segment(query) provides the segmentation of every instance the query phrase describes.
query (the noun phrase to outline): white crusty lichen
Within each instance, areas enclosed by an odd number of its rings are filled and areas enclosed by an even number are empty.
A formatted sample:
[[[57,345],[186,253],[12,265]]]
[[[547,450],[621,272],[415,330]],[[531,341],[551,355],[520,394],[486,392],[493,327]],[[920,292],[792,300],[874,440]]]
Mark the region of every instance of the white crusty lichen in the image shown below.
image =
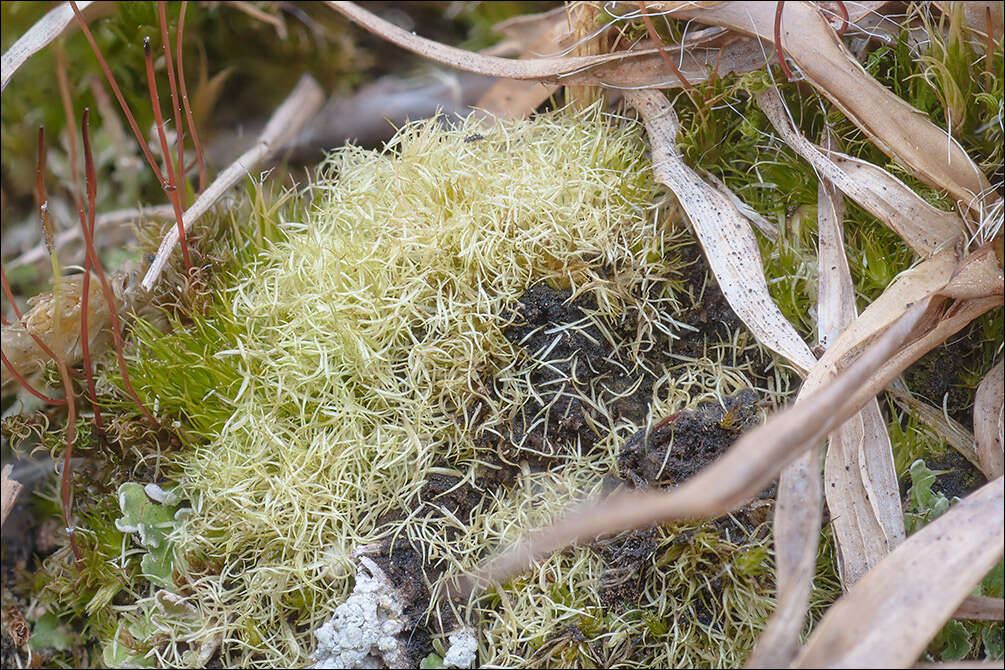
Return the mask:
[[[390,580],[374,562],[364,556],[358,556],[359,565],[354,590],[347,600],[336,608],[334,616],[314,632],[319,646],[313,655],[315,662],[314,668],[406,668],[411,666],[403,641],[398,636],[403,627],[402,613],[403,607],[400,597]]]
[[[449,637],[449,647],[443,658],[443,668],[471,668],[477,658],[478,643],[473,630],[465,626],[451,633]]]

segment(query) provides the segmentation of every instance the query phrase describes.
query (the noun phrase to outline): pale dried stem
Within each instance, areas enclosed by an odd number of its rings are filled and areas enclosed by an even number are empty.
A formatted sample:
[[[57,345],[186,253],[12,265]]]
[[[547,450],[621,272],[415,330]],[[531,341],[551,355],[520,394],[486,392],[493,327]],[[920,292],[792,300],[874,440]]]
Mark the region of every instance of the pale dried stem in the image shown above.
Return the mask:
[[[320,87],[309,75],[305,75],[288,98],[274,113],[255,145],[219,174],[184,214],[183,224],[186,231],[197,220],[228,190],[247,175],[251,170],[268,157],[271,151],[291,137],[315,114],[323,102],[324,96]],[[149,291],[154,288],[167,263],[169,256],[179,240],[179,229],[172,229],[165,236],[153,261],[142,282],[143,289]]]

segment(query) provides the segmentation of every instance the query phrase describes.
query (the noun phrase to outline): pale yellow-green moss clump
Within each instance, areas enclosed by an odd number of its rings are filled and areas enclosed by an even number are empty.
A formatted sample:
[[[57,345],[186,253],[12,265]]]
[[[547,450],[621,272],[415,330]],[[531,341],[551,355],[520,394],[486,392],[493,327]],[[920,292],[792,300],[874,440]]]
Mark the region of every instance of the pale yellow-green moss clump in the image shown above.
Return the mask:
[[[502,393],[486,388],[494,376],[527,377],[520,349],[502,336],[520,294],[539,281],[594,297],[597,307],[587,320],[603,328],[631,316],[636,329],[626,346],[636,351],[652,348],[656,332],[674,333],[673,249],[683,234],[651,178],[639,125],[592,110],[574,115],[565,111],[488,127],[470,119],[448,130],[435,121],[406,125],[382,153],[348,146],[333,153],[303,197],[313,199],[298,221],[281,221],[282,237],[239,270],[206,320],[189,329],[193,342],[172,335],[181,347],[200,351],[190,369],[191,385],[172,397],[151,381],[167,363],[140,350],[136,381],[160,406],[178,408],[211,434],[175,457],[176,477],[194,512],[176,534],[180,580],[189,605],[171,609],[151,597],[124,613],[124,621],[153,620],[158,631],[150,656],[167,665],[183,665],[217,648],[225,665],[297,666],[306,663],[315,643],[311,635],[351,591],[352,550],[387,536],[377,520],[398,517],[394,532],[421,542],[431,558],[445,559],[449,576],[472,568],[484,554],[554,515],[562,505],[597,491],[599,480],[615,468],[617,449],[637,426],[602,426],[599,444],[588,454],[569,454],[559,468],[520,475],[514,485],[483,498],[468,525],[447,514],[409,521],[419,491],[431,473],[450,474],[471,482],[480,463],[495,460],[493,441],[532,387],[529,383],[508,383]],[[685,653],[665,630],[690,593],[652,592],[661,609],[655,624],[639,612],[596,615],[600,559],[586,548],[555,556],[537,570],[458,613],[479,632],[481,663],[512,665],[549,652],[565,625],[595,617],[594,633],[619,645],[649,629],[646,659],[669,663],[732,662],[703,645]],[[700,400],[756,385],[743,368],[731,367],[732,347],[723,345],[699,359],[680,360],[654,387],[655,418]],[[719,577],[730,584],[720,595],[732,613],[720,636],[730,636],[740,619],[750,640],[770,600],[750,580],[767,569],[758,560],[741,576],[726,562]],[[683,561],[676,577],[662,577],[683,588],[689,578]],[[209,383],[225,367],[228,382]],[[159,335],[142,336],[152,351]],[[554,652],[547,663],[562,664],[562,653]]]

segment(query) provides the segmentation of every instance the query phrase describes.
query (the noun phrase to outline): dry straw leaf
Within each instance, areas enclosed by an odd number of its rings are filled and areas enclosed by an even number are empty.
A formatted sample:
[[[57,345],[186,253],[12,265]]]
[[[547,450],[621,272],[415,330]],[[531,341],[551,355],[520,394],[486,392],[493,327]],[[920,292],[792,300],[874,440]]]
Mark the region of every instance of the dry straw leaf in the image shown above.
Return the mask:
[[[962,235],[965,229],[962,219],[955,212],[944,212],[931,206],[900,180],[879,167],[834,151],[827,151],[806,140],[793,126],[778,92],[769,88],[757,97],[758,104],[782,139],[817,170],[821,177],[832,182],[843,192],[900,235],[915,252],[922,256],[928,256],[946,243]]]
[[[560,7],[543,15],[519,16],[494,26],[494,30],[520,45],[521,59],[526,59],[541,53],[553,53],[559,49],[561,38],[569,33],[566,7]],[[509,79],[498,79],[474,106],[494,118],[505,119],[519,119],[527,117],[558,90],[558,84],[546,84],[541,82]]]
[[[676,138],[679,126],[675,113],[664,95],[656,91],[626,91],[626,101],[637,109],[644,119],[651,145],[653,169],[656,180],[668,186],[686,213],[705,252],[709,265],[730,305],[758,341],[784,357],[804,375],[815,363],[815,357],[774,303],[769,293],[763,271],[756,239],[749,222],[726,196],[700,178],[683,160],[676,146]]]
[[[831,434],[824,467],[825,493],[838,548],[838,561],[843,587],[848,589],[904,539],[905,531],[891,443],[877,400],[873,397],[860,412]],[[842,236],[843,201],[829,182],[821,180],[818,190],[819,270],[820,296],[818,303],[818,326],[821,341],[834,341],[856,319],[855,294]]]
[[[424,38],[404,30],[350,2],[328,2],[327,4],[370,31],[389,41],[439,63],[463,70],[496,77],[586,86],[607,86],[629,88],[668,88],[681,86],[680,79],[668,69],[657,47],[590,56],[548,57],[515,60],[467,51]],[[731,72],[745,72],[761,68],[765,63],[765,53],[754,40],[735,40],[724,45],[721,49],[695,48],[716,40],[721,34],[717,31],[694,31],[684,45],[667,45],[681,61],[680,71],[691,84],[703,81],[709,76],[709,69],[717,65],[719,76]]]
[[[890,442],[875,397],[831,435],[826,460],[826,494],[839,546],[839,562],[846,584],[857,579],[905,536]],[[783,469],[779,482],[774,522],[776,558],[777,606],[747,663],[747,667],[780,667],[788,664],[797,652],[815,571],[822,502],[819,443]],[[841,228],[844,214],[844,201],[832,184],[822,179],[818,186],[819,272],[818,339],[824,347],[835,341],[856,317],[854,289],[843,243]],[[826,375],[811,373],[796,402],[828,379]]]
[[[914,175],[930,186],[945,190],[965,209],[980,210],[982,196],[998,199],[985,177],[962,148],[944,131],[931,122],[927,117],[871,77],[843,44],[818,7],[808,2],[788,2],[785,6],[781,27],[781,47],[799,67],[809,82],[829,99],[884,152],[911,170]],[[673,12],[674,17],[694,19],[707,24],[721,25],[769,41],[774,39],[775,3],[746,3],[727,2],[704,8],[683,8]]]
[[[77,26],[72,9],[68,3],[61,3],[52,9],[19,38],[3,55],[0,61],[0,91],[5,89],[15,72],[32,56],[43,49],[66,32],[75,30]],[[90,20],[111,12],[114,8],[115,2],[94,2],[85,0],[76,4],[86,19]]]
[[[827,611],[796,660],[796,667],[906,667],[915,662],[928,644],[974,587],[1000,559],[1005,549],[1005,489],[1001,476],[965,498],[943,515],[906,540]]]
[[[988,2],[970,0],[962,3],[963,15],[968,27],[974,32],[983,37],[987,37],[990,20],[990,36],[996,41],[1001,41],[1003,37],[1003,5],[1000,1]],[[950,14],[954,3],[940,1],[934,3],[943,14]]]
[[[974,426],[978,457],[980,468],[988,478],[1002,475],[1005,470],[1003,466],[1003,434],[1005,430],[1005,377],[1003,377],[1003,359],[998,362],[980,383],[977,390],[974,411]]]
[[[976,467],[983,470],[976,451],[974,435],[964,427],[950,417],[946,416],[942,410],[936,408],[913,395],[900,380],[896,380],[887,390],[897,404],[907,411],[955,449]],[[994,478],[986,474],[988,479]]]
[[[1005,599],[985,596],[977,596],[969,595],[953,613],[953,619],[988,620],[995,620],[1000,621],[1005,620]]]

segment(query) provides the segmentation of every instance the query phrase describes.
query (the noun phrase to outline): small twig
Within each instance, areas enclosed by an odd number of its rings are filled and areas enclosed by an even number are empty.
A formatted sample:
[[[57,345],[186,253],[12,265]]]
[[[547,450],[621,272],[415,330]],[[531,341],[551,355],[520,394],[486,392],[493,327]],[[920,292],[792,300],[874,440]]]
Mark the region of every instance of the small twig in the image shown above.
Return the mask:
[[[287,99],[275,112],[260,136],[257,143],[217,176],[213,183],[208,186],[184,214],[184,225],[177,229],[171,229],[165,236],[153,261],[142,282],[142,287],[150,292],[156,284],[174,247],[179,241],[179,230],[188,228],[212,206],[217,199],[269,155],[274,147],[280,146],[297,132],[317,111],[324,100],[324,95],[320,87],[312,77],[305,74]]]
[[[96,217],[95,232],[95,239],[101,241],[103,246],[116,245],[124,240],[128,231],[124,224],[144,218],[163,220],[173,220],[174,212],[170,204],[163,204],[136,209],[130,208],[107,212]],[[8,263],[13,269],[27,265],[32,265],[47,259],[47,253],[42,242],[15,257]],[[65,254],[69,245],[83,240],[82,231],[78,226],[56,233],[55,245],[61,254]],[[122,232],[114,230],[117,226],[122,227]],[[96,235],[99,231],[103,235]]]

